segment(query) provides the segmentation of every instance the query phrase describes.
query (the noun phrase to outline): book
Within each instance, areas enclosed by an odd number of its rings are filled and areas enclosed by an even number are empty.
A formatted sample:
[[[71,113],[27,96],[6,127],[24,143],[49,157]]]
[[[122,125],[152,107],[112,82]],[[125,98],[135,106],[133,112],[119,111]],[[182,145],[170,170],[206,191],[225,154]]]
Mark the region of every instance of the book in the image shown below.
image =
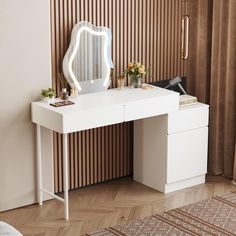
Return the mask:
[[[76,104],[74,102],[67,100],[61,100],[63,101],[53,102],[55,103],[50,103],[51,106],[58,107],[71,105]]]
[[[197,97],[189,95],[183,94],[185,95],[180,95],[179,99],[179,103],[180,107],[191,105],[196,104],[197,102]]]

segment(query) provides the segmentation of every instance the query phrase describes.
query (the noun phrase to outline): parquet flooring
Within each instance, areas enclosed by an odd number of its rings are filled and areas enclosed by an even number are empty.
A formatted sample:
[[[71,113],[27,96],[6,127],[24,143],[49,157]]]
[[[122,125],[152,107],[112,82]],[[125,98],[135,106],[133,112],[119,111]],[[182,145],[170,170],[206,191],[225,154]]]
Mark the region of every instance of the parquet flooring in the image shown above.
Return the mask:
[[[70,202],[70,221],[63,220],[63,204],[53,199],[44,203],[41,208],[37,204],[1,213],[0,214],[0,219],[12,225],[20,231],[25,236],[29,235],[46,236],[74,236],[79,235],[99,229],[118,224],[125,223],[134,219],[142,218],[159,212],[189,204],[201,200],[228,192],[232,190],[236,190],[236,186],[231,184],[231,181],[221,177],[207,177],[207,183],[168,194],[164,194],[147,187],[141,184],[135,182],[130,178],[126,178],[88,187],[70,192],[69,196]]]

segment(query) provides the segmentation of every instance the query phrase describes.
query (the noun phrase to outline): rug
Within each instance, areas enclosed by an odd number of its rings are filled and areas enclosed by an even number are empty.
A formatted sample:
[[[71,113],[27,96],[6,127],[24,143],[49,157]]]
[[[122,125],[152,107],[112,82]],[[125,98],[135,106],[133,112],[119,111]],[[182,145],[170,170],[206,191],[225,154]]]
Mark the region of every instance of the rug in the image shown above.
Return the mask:
[[[158,214],[153,215],[140,220],[136,220],[124,225],[119,225],[90,233],[85,235],[94,236],[153,236],[151,235],[182,236],[190,235],[197,236],[211,236],[215,235],[220,236],[232,236],[236,235],[236,191],[225,194],[226,195],[215,197],[189,205]]]

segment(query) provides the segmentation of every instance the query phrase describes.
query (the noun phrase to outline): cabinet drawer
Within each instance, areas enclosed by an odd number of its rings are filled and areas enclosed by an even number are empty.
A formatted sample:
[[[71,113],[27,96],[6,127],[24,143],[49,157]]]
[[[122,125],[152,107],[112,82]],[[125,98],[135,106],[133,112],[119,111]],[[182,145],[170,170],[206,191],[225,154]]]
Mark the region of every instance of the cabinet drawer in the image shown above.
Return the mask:
[[[208,135],[208,128],[206,127],[204,128],[194,129],[189,131],[168,135],[168,141],[167,174],[167,183],[172,183],[194,177],[201,175],[206,174],[207,170],[207,157]]]
[[[164,114],[166,114],[173,111],[177,111],[179,108],[179,97],[178,93],[172,93],[174,94],[170,94],[167,96],[158,96],[148,99],[141,99],[134,101],[130,102],[126,102],[125,107],[125,122],[130,121],[146,118]]]
[[[199,103],[199,104],[183,108],[180,108],[180,110],[176,112],[169,113],[168,116],[168,128],[167,130],[168,134],[176,133],[179,132],[208,126],[208,120],[209,106],[204,104]]]

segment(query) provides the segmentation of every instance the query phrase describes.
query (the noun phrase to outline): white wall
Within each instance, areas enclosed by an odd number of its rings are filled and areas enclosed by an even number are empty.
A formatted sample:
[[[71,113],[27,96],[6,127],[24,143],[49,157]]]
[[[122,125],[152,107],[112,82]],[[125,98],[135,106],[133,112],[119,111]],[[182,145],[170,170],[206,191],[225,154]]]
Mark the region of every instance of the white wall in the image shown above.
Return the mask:
[[[36,188],[35,125],[30,122],[30,102],[38,100],[41,89],[51,86],[50,23],[50,6],[49,0],[0,0],[0,211],[14,208],[36,202]],[[44,181],[48,189],[52,190],[52,135],[48,130],[43,130],[44,146],[44,162],[45,176]]]

